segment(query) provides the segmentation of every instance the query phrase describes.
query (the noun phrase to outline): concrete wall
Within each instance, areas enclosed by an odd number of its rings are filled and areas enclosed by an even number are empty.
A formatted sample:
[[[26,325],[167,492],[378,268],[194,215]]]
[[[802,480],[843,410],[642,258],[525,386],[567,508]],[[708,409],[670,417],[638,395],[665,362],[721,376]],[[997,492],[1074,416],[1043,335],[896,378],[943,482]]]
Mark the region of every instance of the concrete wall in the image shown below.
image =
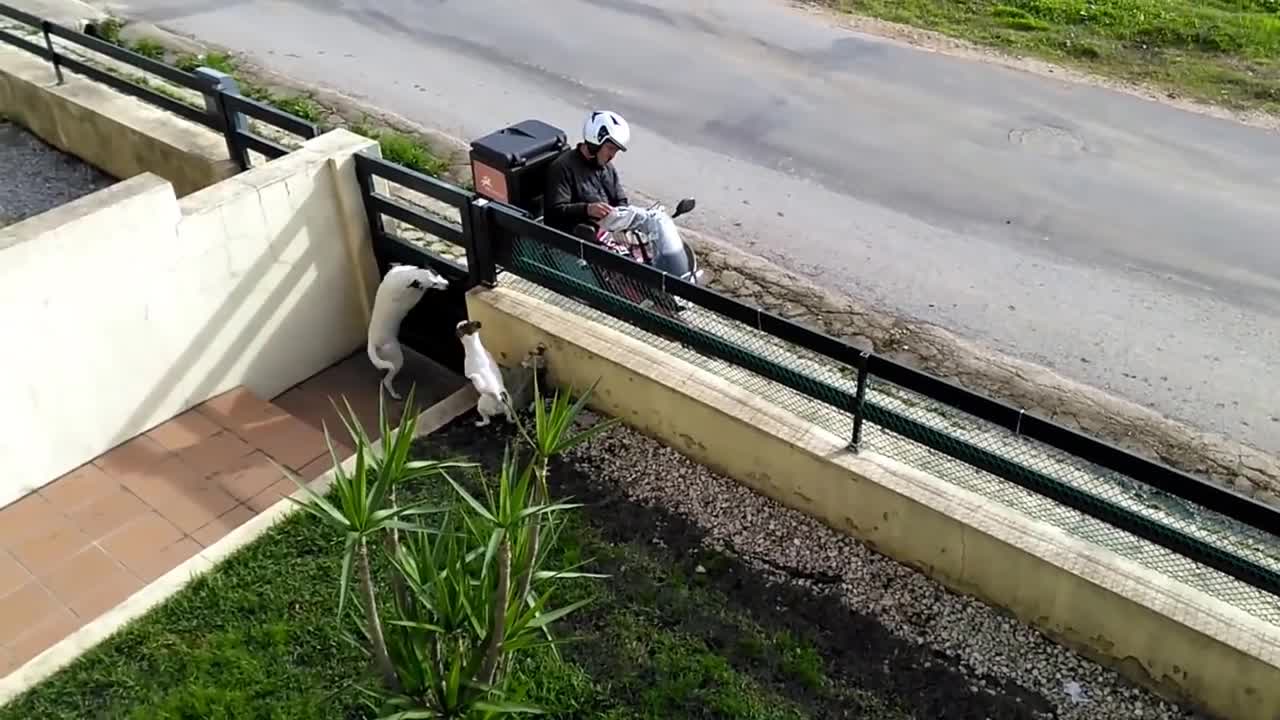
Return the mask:
[[[467,300],[470,318],[482,321],[485,344],[503,365],[513,365],[540,342],[547,346],[548,369],[553,382],[584,388],[599,379],[593,405],[702,463],[789,506],[801,510],[958,590],[1008,610],[1060,641],[1175,699],[1189,701],[1231,720],[1274,720],[1280,716],[1280,630],[1216,599],[1179,584],[1119,556],[992,503],[982,497],[874,453],[850,454],[843,440],[707,372],[617,332],[532,297],[500,288],[472,291]]]
[[[289,155],[177,200],[171,183],[146,173],[0,231],[0,324],[6,341],[0,388],[0,506],[60,476],[115,445],[208,398],[242,384],[261,397],[272,397],[362,346],[377,278],[352,155],[376,143],[343,130],[334,130]]]
[[[222,135],[102,85],[64,71],[65,84],[58,86],[51,65],[40,58],[8,45],[0,45],[0,112],[28,128],[46,142],[80,158],[121,180],[149,171],[171,182],[179,198],[235,175],[238,169],[230,159]]]

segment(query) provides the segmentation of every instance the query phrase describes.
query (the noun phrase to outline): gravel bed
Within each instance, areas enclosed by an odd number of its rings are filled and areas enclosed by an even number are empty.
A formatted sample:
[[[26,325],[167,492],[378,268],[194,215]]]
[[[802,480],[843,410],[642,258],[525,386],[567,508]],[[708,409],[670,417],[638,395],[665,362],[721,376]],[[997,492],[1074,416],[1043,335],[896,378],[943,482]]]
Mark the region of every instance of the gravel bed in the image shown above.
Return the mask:
[[[0,227],[13,224],[114,184],[116,180],[76,157],[63,152],[47,144],[21,126],[0,119],[0,223]]]
[[[1051,641],[1037,631],[971,597],[955,594],[922,574],[874,552],[853,539],[755,492],[628,428],[620,426],[571,451],[569,458],[608,492],[617,492],[638,505],[660,507],[704,530],[707,549],[737,556],[775,581],[802,585],[813,593],[836,596],[853,613],[873,618],[893,635],[937,651],[976,685],[995,692],[1015,684],[1050,699],[1062,720],[1156,720],[1203,717],[1171,704],[1103,667]]]

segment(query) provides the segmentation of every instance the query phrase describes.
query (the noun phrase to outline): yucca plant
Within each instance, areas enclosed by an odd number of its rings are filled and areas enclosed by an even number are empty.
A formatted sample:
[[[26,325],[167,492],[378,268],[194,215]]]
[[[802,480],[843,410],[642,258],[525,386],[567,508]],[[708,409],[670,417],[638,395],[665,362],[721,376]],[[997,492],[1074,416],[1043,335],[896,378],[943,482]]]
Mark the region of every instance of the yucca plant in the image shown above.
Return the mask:
[[[386,647],[384,631],[378,611],[369,550],[369,543],[385,532],[393,547],[401,531],[420,533],[427,528],[407,521],[412,517],[441,511],[422,504],[399,506],[394,502],[397,485],[402,482],[447,474],[447,470],[470,466],[456,461],[422,461],[409,459],[410,445],[416,433],[415,388],[408,395],[397,429],[389,426],[385,406],[380,400],[378,417],[383,446],[376,450],[349,403],[343,397],[346,413],[338,411],[354,446],[355,466],[350,472],[343,469],[342,459],[338,457],[327,426],[323,430],[334,469],[332,493],[336,503],[316,493],[293,474],[288,473],[305,493],[306,501],[289,498],[305,510],[343,533],[345,542],[339,589],[338,617],[342,618],[354,569],[358,580],[365,632],[369,640],[373,662],[388,688],[398,688],[397,673]]]
[[[537,476],[532,490],[536,493],[535,502],[544,502],[548,496],[547,476],[550,460],[610,429],[618,420],[612,419],[599,423],[579,433],[571,434],[577,420],[599,382],[593,384],[573,402],[570,393],[557,390],[549,404],[544,402],[535,372],[533,376],[535,403],[534,425],[532,431],[522,422],[518,422],[519,432],[534,453],[528,469]],[[542,550],[544,518],[535,516],[528,527],[526,540],[530,556],[536,558]],[[517,596],[523,602],[533,602],[530,593],[534,571],[531,565],[519,577],[517,584]]]
[[[581,506],[570,502],[549,502],[546,481],[548,460],[609,427],[609,422],[573,435],[569,434],[595,385],[575,403],[560,393],[547,405],[535,383],[535,410],[533,428],[520,425],[520,434],[530,446],[527,459],[509,446],[495,479],[479,478],[483,491],[478,497],[448,474],[443,475],[457,498],[456,506],[444,514],[442,524],[431,533],[407,534],[391,560],[407,587],[407,599],[396,602],[396,616],[388,621],[385,640],[391,662],[398,672],[396,682],[372,693],[384,718],[487,718],[540,711],[506,696],[505,671],[513,654],[540,646],[556,647],[558,640],[551,635],[549,626],[587,604],[583,601],[552,609],[553,580],[601,576],[577,571],[580,567],[544,570],[549,545],[539,538],[554,538],[562,527],[561,514]]]

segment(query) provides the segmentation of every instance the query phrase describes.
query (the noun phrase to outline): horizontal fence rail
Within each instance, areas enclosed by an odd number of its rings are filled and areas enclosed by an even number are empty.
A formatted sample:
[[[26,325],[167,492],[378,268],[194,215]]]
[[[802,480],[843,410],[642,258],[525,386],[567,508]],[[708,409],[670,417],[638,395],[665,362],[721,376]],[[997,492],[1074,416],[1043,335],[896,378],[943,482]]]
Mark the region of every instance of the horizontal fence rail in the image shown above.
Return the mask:
[[[356,171],[373,240],[375,255],[383,266],[393,263],[418,264],[424,261],[447,279],[461,281],[469,280],[469,269],[446,257],[440,255],[387,231],[383,216],[391,217],[419,230],[465,248],[470,246],[468,239],[471,235],[471,213],[474,194],[452,185],[378,157],[359,153],[355,155]],[[375,177],[404,187],[451,206],[459,211],[462,223],[454,223],[427,213],[402,201],[379,192],[375,186]]]
[[[50,61],[60,80],[64,69],[78,74],[148,103],[214,130],[222,130],[222,121],[203,109],[186,104],[153,89],[118,76],[73,57],[57,52],[50,38],[57,37],[159,77],[181,87],[203,93],[207,92],[208,84],[194,74],[165,64],[87,34],[64,27],[0,3],[0,17],[6,17],[41,31],[44,37],[43,46],[7,31],[0,31],[0,40]]]
[[[317,125],[264,103],[237,94],[220,91],[216,94],[221,107],[230,152],[242,169],[248,169],[251,164],[247,152],[252,150],[272,159],[281,157],[292,152],[289,147],[248,130],[247,124],[239,118],[245,115],[305,139],[312,139],[319,136],[320,132]]]

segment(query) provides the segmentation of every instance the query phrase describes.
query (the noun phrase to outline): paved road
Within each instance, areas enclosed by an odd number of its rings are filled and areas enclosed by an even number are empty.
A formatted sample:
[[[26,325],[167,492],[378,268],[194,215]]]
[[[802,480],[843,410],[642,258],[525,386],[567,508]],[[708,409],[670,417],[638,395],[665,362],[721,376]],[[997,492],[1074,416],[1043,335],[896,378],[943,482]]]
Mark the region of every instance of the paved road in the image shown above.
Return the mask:
[[[906,48],[856,33],[773,0],[311,0],[305,3],[250,0],[128,0],[128,13],[241,50],[283,73],[347,91],[415,119],[469,138],[531,116],[572,129],[587,106],[615,107],[637,125],[633,149],[620,166],[632,186],[673,199],[691,193],[700,199],[695,227],[719,234],[834,288],[930,321],[1210,429],[1280,452],[1280,238],[1277,234],[1280,137],[1124,95]]]

